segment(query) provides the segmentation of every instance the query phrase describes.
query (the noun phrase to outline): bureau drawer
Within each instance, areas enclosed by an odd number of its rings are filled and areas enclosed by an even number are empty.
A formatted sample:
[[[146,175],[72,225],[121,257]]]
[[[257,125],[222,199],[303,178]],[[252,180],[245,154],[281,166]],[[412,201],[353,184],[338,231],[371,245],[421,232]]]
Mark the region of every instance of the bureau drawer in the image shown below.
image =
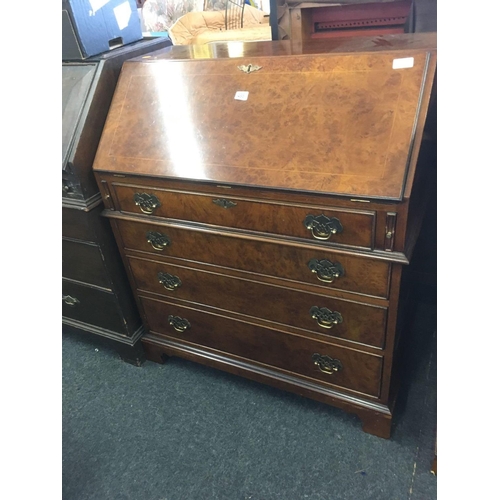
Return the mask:
[[[210,272],[168,264],[129,257],[129,262],[138,291],[148,291],[176,299],[210,306],[224,311],[229,311],[286,325],[331,337],[336,337],[380,348],[384,347],[386,320],[386,308],[368,305],[314,294],[222,275],[217,272]]]
[[[348,389],[375,397],[379,396],[383,358],[380,356],[329,344],[237,321],[214,314],[206,313],[192,309],[155,300],[141,296],[141,300],[151,329],[155,333],[172,337],[230,354],[238,356],[320,381],[324,383]]]
[[[106,288],[110,288],[111,284],[108,275],[99,246],[82,242],[62,239],[62,271],[63,277]]]
[[[331,288],[384,298],[388,297],[390,267],[390,263],[374,259],[343,254],[320,248],[303,247],[274,240],[264,239],[254,239],[181,226],[152,224],[120,220],[116,221],[125,249],[144,251],[173,258],[206,263],[228,268],[315,285],[325,288]]]
[[[279,202],[265,201],[235,197],[195,193],[188,193],[145,187],[132,187],[127,185],[113,184],[118,198],[121,211],[193,222],[300,238],[311,240],[363,248],[372,249],[374,240],[375,212],[344,209],[321,206],[310,206]]]
[[[121,314],[117,300],[113,293],[68,281],[63,279],[62,286],[62,316],[106,329],[124,335],[128,334]]]

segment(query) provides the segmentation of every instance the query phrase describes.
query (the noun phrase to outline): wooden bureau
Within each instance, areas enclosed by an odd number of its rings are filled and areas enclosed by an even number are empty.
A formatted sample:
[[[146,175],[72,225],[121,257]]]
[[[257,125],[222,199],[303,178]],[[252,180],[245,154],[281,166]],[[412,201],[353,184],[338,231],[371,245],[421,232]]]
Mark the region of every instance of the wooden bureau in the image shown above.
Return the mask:
[[[397,366],[403,315],[402,270],[409,262],[419,229],[427,195],[424,127],[434,82],[436,62],[436,34],[401,35],[296,45],[285,42],[218,44],[208,47],[171,47],[124,64],[96,156],[94,170],[120,251],[147,331],[142,340],[148,359],[161,363],[166,356],[178,356],[268,384],[354,412],[362,419],[364,431],[389,438],[397,385]]]
[[[116,84],[124,61],[172,45],[168,37],[144,39],[109,51],[83,61],[62,61],[62,317],[63,333],[74,332],[113,347],[123,360],[139,366],[145,359],[144,351],[140,342],[143,327],[108,220],[100,216],[103,209],[102,199],[92,169],[92,165]]]

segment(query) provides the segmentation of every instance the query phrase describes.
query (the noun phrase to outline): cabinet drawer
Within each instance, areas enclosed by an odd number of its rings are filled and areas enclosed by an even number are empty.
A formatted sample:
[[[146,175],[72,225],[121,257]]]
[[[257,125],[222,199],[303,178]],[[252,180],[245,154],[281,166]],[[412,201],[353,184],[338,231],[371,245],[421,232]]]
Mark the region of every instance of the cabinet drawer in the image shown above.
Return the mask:
[[[168,336],[275,367],[325,383],[373,396],[378,398],[379,394],[383,357],[284,333],[276,330],[259,327],[213,314],[205,313],[192,309],[155,300],[142,296],[141,300],[151,329],[155,333]]]
[[[373,306],[314,294],[222,275],[217,272],[209,272],[130,257],[129,262],[138,289],[164,295],[172,298],[210,306],[220,309],[291,326],[333,338],[337,337],[347,340],[382,348],[384,344],[386,320],[386,308]]]
[[[65,317],[100,327],[123,335],[127,334],[126,326],[122,317],[116,297],[113,293],[108,292],[72,282],[63,279],[62,286],[62,315]]]
[[[97,229],[96,228],[99,223],[99,215],[103,208],[101,203],[100,205],[89,211],[80,210],[75,208],[67,207],[62,207],[62,236],[64,237],[86,241],[97,242],[98,238],[96,233]]]
[[[316,249],[283,244],[276,240],[260,240],[178,226],[151,224],[116,220],[125,249],[139,250],[179,259],[201,262],[228,268],[315,285],[320,287],[337,289],[383,298],[388,297],[390,263],[373,259],[337,253],[320,247]]]
[[[63,277],[102,287],[109,288],[111,285],[99,246],[82,242],[62,239],[62,269]]]
[[[114,188],[118,198],[121,211],[187,221],[293,237],[342,245],[372,249],[374,239],[375,213],[322,206],[310,206],[279,202],[266,201],[237,197],[170,191],[147,187],[133,187],[114,183]]]

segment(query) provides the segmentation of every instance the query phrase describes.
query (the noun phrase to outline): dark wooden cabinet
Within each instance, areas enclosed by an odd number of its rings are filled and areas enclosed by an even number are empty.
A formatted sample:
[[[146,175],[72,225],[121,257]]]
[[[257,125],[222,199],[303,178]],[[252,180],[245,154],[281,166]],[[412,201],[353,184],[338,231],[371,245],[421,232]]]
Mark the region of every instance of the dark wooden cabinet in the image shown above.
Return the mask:
[[[135,364],[141,364],[144,359],[144,352],[140,343],[143,327],[108,220],[100,216],[104,207],[92,168],[96,151],[123,62],[130,58],[140,56],[171,45],[169,38],[146,39],[108,52],[82,62],[62,61],[62,258],[62,316],[63,330],[95,335],[117,349],[123,359]]]
[[[403,271],[410,261],[429,192],[426,188],[427,167],[424,127],[433,88],[436,63],[435,34],[405,35],[297,45],[284,42],[245,43],[238,58],[220,43],[199,55],[195,47],[174,47],[145,60],[138,59],[125,63],[93,166],[106,208],[147,332],[142,339],[149,360],[162,361],[165,356],[180,356],[328,403],[360,415],[365,431],[389,438],[398,382],[404,299]]]

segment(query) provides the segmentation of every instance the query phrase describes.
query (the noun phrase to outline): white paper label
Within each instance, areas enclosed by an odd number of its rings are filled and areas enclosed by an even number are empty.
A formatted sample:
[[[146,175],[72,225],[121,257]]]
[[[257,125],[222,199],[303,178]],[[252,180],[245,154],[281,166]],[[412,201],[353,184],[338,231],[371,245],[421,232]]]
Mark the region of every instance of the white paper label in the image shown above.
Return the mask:
[[[113,9],[115,17],[117,21],[120,31],[127,27],[132,13],[130,5],[127,1],[118,6]]]
[[[407,57],[409,58],[404,58],[394,59],[393,62],[393,69],[399,69],[410,68],[414,66],[414,58],[412,57]]]
[[[234,98],[236,100],[246,101],[248,98],[249,92],[247,91],[237,91]]]

